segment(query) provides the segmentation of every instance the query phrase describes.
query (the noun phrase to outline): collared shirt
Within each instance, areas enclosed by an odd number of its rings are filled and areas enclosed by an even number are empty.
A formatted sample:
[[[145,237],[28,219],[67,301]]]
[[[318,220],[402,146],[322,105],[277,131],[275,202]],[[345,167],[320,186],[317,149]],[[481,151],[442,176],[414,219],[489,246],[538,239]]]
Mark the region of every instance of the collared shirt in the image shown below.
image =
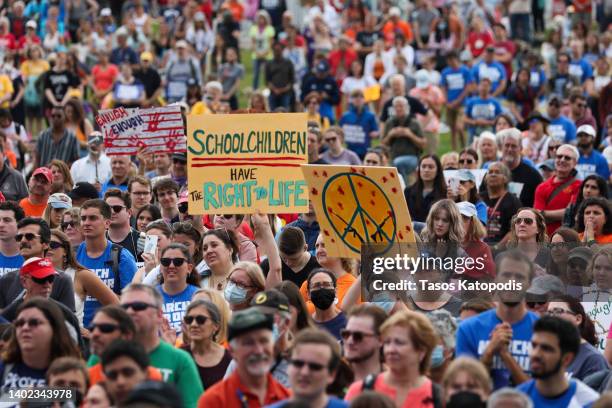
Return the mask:
[[[37,143],[37,151],[39,155],[39,166],[45,166],[54,159],[60,160],[70,164],[79,159],[79,145],[74,133],[67,129],[65,129],[62,137],[57,143],[53,139],[53,128],[49,128],[42,132]]]
[[[200,398],[198,402],[198,408],[213,407],[236,408],[259,408],[285,399],[290,396],[290,392],[273,378],[271,374],[267,374],[267,389],[263,404],[260,403],[258,396],[249,390],[242,384],[237,371],[235,371],[230,377],[216,384],[206,391]]]
[[[581,182],[576,176],[575,171],[570,177],[559,180],[554,176],[544,182],[537,187],[535,191],[534,208],[541,211],[548,210],[558,210],[568,207],[571,202],[573,197],[577,194],[580,188]],[[547,223],[547,233],[550,237],[557,228],[561,226],[561,221]],[[549,196],[558,188],[570,180],[571,177],[574,181],[562,190],[551,200],[549,200]]]
[[[74,162],[71,168],[71,175],[75,184],[79,182],[87,182],[95,185],[96,180],[102,184],[108,181],[112,175],[111,171],[110,158],[103,153],[95,162],[89,155]]]

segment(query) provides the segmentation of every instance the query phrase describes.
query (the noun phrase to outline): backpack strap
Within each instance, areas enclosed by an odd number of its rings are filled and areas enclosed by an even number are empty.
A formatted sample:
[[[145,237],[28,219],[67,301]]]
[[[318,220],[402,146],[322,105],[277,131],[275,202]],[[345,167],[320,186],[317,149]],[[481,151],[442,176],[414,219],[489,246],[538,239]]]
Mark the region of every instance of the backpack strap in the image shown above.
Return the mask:
[[[373,390],[377,376],[376,374],[368,374],[363,381],[362,386],[362,391],[365,390]]]
[[[563,190],[571,185],[576,179],[575,177],[572,177],[564,183],[558,186],[554,189],[546,200],[546,205],[547,205]]]
[[[121,286],[119,268],[120,253],[123,248],[119,244],[112,243],[111,252],[111,266],[114,279],[113,291],[117,294],[121,294]]]

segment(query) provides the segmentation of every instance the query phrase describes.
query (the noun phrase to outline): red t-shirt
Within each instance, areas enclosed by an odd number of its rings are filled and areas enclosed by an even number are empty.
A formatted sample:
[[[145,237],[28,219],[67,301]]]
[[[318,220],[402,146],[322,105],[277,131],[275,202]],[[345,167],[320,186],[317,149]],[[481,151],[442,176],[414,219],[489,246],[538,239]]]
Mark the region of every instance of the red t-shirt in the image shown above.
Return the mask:
[[[493,44],[494,39],[491,33],[487,30],[481,32],[473,32],[473,31],[468,34],[467,43],[468,48],[474,58],[479,57],[483,52],[487,46]]]
[[[504,41],[497,41],[494,45],[496,49],[504,50],[509,53],[514,57],[516,51],[516,47],[513,41],[509,40]],[[512,61],[503,64],[506,70],[507,79],[512,78]]]
[[[102,90],[110,90],[114,84],[115,80],[119,74],[119,70],[116,65],[112,64],[108,64],[105,70],[99,65],[95,65],[92,70],[92,75],[94,83],[97,89]]]
[[[268,385],[263,405],[261,404],[257,395],[255,395],[242,384],[237,371],[236,371],[226,379],[217,383],[205,391],[198,401],[197,408],[215,407],[232,408],[259,408],[286,399],[290,397],[290,392],[273,378],[271,374],[267,374],[267,379]]]
[[[573,196],[577,193],[581,185],[581,181],[576,179],[568,186],[559,192],[553,199],[548,202],[548,198],[558,186],[562,185],[568,181],[568,178],[557,181],[557,177],[553,176],[538,186],[535,191],[534,208],[541,211],[548,210],[557,210],[566,208],[572,201]],[[561,221],[556,222],[547,223],[547,233],[550,237],[557,228],[561,227]]]

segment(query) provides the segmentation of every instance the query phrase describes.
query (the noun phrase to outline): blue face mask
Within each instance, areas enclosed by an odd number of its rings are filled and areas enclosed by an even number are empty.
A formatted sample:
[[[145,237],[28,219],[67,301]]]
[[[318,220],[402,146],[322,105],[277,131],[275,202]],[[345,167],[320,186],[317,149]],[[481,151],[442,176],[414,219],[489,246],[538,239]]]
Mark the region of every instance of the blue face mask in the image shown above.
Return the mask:
[[[226,287],[224,291],[224,297],[230,304],[234,305],[242,303],[246,301],[247,293],[247,289],[239,287],[233,282],[229,282]]]
[[[389,314],[395,305],[396,301],[386,294],[381,294],[379,295],[374,297],[371,302],[377,306],[381,307],[387,314]]]
[[[445,358],[444,357],[444,347],[441,345],[437,345],[433,350],[431,355],[430,366],[432,368],[437,368],[441,366],[444,362]]]

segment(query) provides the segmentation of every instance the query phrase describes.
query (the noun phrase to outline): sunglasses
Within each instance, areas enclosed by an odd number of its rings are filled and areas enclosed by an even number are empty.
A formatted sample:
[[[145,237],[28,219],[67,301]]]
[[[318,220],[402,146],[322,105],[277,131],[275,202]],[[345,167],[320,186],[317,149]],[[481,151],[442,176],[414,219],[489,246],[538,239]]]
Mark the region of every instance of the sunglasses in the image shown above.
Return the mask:
[[[17,234],[15,237],[16,242],[21,242],[24,237],[27,241],[31,241],[35,239],[36,238],[40,237],[40,235],[32,233],[27,233],[23,234]]]
[[[162,266],[167,267],[169,267],[172,263],[175,267],[179,267],[181,266],[186,262],[186,258],[161,258],[160,262]]]
[[[534,224],[535,220],[531,218],[518,217],[515,219],[515,223],[518,224],[525,223],[523,224],[529,225],[529,226]]]
[[[63,222],[61,223],[61,227],[62,231],[64,231],[68,229],[68,227],[75,229],[77,224],[73,221],[69,221],[71,222]]]
[[[93,333],[96,329],[97,327],[101,333],[108,334],[114,332],[119,329],[119,326],[115,324],[107,323],[102,323],[98,324],[93,324],[89,327],[89,331]]]
[[[126,311],[130,309],[130,308],[137,312],[143,311],[147,309],[148,308],[157,308],[157,306],[155,305],[144,302],[133,302],[129,303],[123,304],[120,306]]]
[[[537,306],[542,306],[546,304],[548,302],[546,301],[542,301],[532,302],[528,301],[526,303],[529,308],[535,308]]]
[[[556,157],[556,159],[564,160],[566,161],[570,161],[574,158],[566,155],[561,155],[557,154]]]
[[[217,214],[218,217],[222,217],[228,220],[233,218],[233,214],[226,214],[220,215],[222,214]]]
[[[550,146],[548,147],[548,151],[553,151],[557,149],[557,148],[561,146],[559,145],[555,146]]]
[[[117,205],[112,205],[114,206],[110,206],[114,213],[119,213],[125,208],[126,208],[125,206]]]
[[[114,370],[110,370],[105,372],[105,376],[109,379],[115,381],[120,375],[124,377],[129,378],[133,377],[136,373],[135,369],[131,367],[123,367],[125,368]]]
[[[373,333],[368,333],[357,331],[351,331],[346,329],[342,329],[344,330],[341,330],[340,334],[343,340],[347,341],[351,336],[355,342],[358,343],[362,342],[365,337],[372,337],[377,336]]]
[[[55,279],[55,275],[53,274],[54,275],[50,275],[44,278],[38,278],[31,276],[32,281],[40,285],[43,285],[47,283],[53,283]]]
[[[26,325],[27,324],[30,328],[35,328],[44,323],[42,320],[34,318],[29,318],[31,319],[19,319],[14,322],[15,329],[16,328],[20,328]]]
[[[471,159],[462,159],[458,161],[460,162],[458,163],[463,164],[473,164],[475,161]]]
[[[198,315],[192,316],[194,315],[187,315],[189,316],[184,316],[183,320],[186,325],[190,325],[195,321],[197,325],[201,326],[205,324],[208,319],[208,317],[203,315]]]
[[[325,366],[321,364],[312,362],[307,362],[302,360],[296,359],[291,359],[289,363],[293,366],[298,369],[300,369],[306,365],[307,365],[310,371],[319,371],[324,370]]]
[[[60,242],[55,241],[51,241],[49,244],[49,248],[54,250],[63,247],[63,244]]]

